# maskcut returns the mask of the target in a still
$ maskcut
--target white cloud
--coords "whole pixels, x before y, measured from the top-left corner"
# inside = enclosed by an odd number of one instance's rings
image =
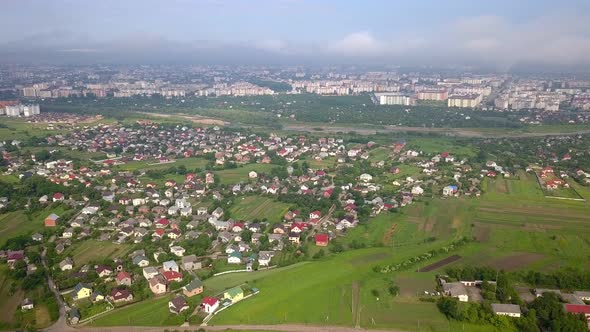
[[[327,51],[338,55],[349,56],[377,56],[382,55],[386,52],[384,43],[375,39],[369,32],[357,32],[348,35],[334,43],[328,44]]]
[[[289,45],[284,41],[276,39],[271,39],[273,40],[262,40],[255,43],[255,47],[259,49],[274,52],[280,53],[285,52],[289,50]]]

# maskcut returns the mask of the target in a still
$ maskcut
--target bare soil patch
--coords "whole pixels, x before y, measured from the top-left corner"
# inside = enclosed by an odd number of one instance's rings
[[[531,264],[545,257],[544,255],[536,253],[516,253],[509,256],[496,259],[490,262],[490,266],[494,268],[507,271],[511,271],[519,269]]]
[[[416,271],[419,272],[429,272],[437,269],[441,267],[456,261],[462,258],[461,256],[457,255],[453,255],[438,261],[434,263],[421,268]]]
[[[509,192],[508,188],[507,187],[506,180],[501,179],[497,179],[499,180],[496,180],[495,188],[497,192],[505,194]]]
[[[432,232],[433,229],[436,223],[436,218],[432,217],[428,217],[425,224],[424,223],[423,230],[427,232]]]
[[[360,323],[359,307],[360,299],[360,285],[358,281],[354,281],[352,284],[352,315],[355,322],[355,327],[360,327],[359,323]]]
[[[482,224],[478,223],[477,223],[474,229],[474,236],[477,241],[482,243],[486,243],[489,241],[491,229],[487,226],[483,226]]]
[[[384,236],[382,241],[384,245],[388,245],[391,241],[391,239],[397,227],[397,223],[395,224],[393,224]]]

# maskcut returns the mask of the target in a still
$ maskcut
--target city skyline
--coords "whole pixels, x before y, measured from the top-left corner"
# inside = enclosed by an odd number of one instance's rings
[[[566,4],[547,1],[500,1],[489,3],[421,1],[417,3],[374,1],[365,2],[288,0],[274,1],[261,0],[255,1],[127,1],[120,3],[108,0],[97,2],[60,0],[49,2],[28,0],[1,2],[0,9],[0,57],[4,63],[196,63],[251,64],[264,63],[321,64],[334,63],[424,65],[474,65],[506,70],[519,65],[560,66],[587,66],[590,62],[585,55],[590,51],[590,32],[586,24],[590,11],[590,3],[572,0]]]

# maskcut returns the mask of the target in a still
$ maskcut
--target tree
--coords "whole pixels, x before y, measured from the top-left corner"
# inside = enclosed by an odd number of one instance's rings
[[[243,242],[250,243],[251,241],[253,232],[252,231],[248,229],[244,229],[241,233],[241,237]]]
[[[389,286],[388,290],[391,296],[397,296],[399,294],[400,288],[395,284],[393,284]]]
[[[459,319],[461,318],[461,313],[459,307],[458,299],[449,297],[441,297],[437,302],[437,306],[441,312],[442,313],[448,318]]]

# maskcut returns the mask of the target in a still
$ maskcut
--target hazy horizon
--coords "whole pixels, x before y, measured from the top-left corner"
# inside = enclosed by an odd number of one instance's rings
[[[211,0],[125,1],[23,0],[0,2],[0,63],[88,64],[93,63],[292,64],[339,64],[460,65],[482,66],[502,70],[520,66],[561,67],[587,67],[590,63],[590,30],[587,23],[590,16],[590,1],[570,0],[558,3],[547,1],[496,1],[492,3],[461,0],[444,2],[433,0],[413,2],[384,1],[288,0],[220,1]]]

